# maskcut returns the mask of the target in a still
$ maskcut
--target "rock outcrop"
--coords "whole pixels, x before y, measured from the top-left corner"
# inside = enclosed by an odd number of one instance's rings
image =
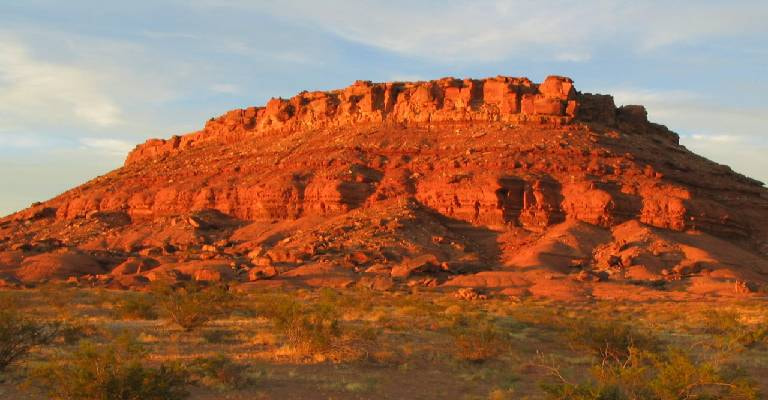
[[[668,128],[649,122],[643,106],[616,107],[611,96],[578,92],[569,78],[552,76],[537,85],[526,78],[499,77],[478,80],[446,78],[428,82],[356,83],[346,89],[324,92],[303,92],[289,99],[271,99],[265,106],[234,110],[207,122],[202,130],[168,139],[152,139],[132,150],[123,167],[42,203],[0,220],[0,274],[28,283],[72,276],[109,274],[122,282],[177,279],[250,281],[248,285],[278,285],[288,281],[314,285],[400,285],[486,285],[510,293],[538,295],[557,288],[590,294],[585,287],[641,281],[686,279],[707,272],[709,279],[737,280],[749,288],[768,280],[768,192],[760,183],[687,151]],[[622,242],[629,226],[646,236],[635,242]],[[749,254],[736,263],[724,254],[737,251]]]
[[[458,121],[546,122],[560,124],[569,122],[577,115],[579,103],[572,79],[551,75],[539,86],[527,79],[500,76],[481,80],[447,78],[426,82],[372,83],[368,81],[358,81],[346,89],[326,92],[303,92],[289,99],[273,98],[263,107],[253,107],[230,111],[219,117],[210,119],[202,131],[182,136],[175,136],[168,140],[152,139],[134,149],[126,158],[126,165],[182,150],[208,140],[235,141],[246,135],[256,135],[271,132],[319,129],[357,124],[398,124]],[[614,108],[611,102],[603,105],[609,109],[595,112],[612,113]]]

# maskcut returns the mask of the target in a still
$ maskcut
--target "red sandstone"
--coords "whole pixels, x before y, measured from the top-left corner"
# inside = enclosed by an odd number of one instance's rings
[[[45,202],[0,220],[0,279],[28,281],[102,275],[114,277],[136,275],[159,279],[235,280],[335,286],[357,284],[390,289],[396,283],[490,287],[518,295],[608,296],[627,282],[666,280],[684,290],[703,278],[723,283],[726,292],[741,295],[768,280],[768,192],[762,184],[689,152],[666,127],[648,122],[643,106],[615,107],[611,96],[578,93],[569,78],[549,77],[539,85],[525,78],[496,77],[482,80],[446,78],[431,82],[379,83],[360,81],[345,89],[326,92],[303,92],[290,99],[271,99],[266,106],[234,110],[207,122],[203,130],[165,140],[151,139],[128,154],[125,166]]]

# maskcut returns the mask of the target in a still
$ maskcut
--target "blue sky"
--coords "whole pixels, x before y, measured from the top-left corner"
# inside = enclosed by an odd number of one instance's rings
[[[506,75],[527,76],[538,82],[550,73],[571,76],[581,92],[613,93],[618,104],[646,104],[651,118],[679,132],[686,147],[755,178],[768,182],[768,8],[766,1],[485,1],[356,1],[134,0],[129,2],[34,0],[0,0],[0,216],[18,210],[120,166],[130,148],[150,137],[163,137],[200,129],[205,120],[233,108],[264,104],[271,96],[289,97],[299,91],[345,87],[358,78],[379,81]]]

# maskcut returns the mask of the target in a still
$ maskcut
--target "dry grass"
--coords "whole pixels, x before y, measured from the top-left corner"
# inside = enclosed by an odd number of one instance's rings
[[[628,344],[663,356],[667,348],[679,349],[694,359],[745,371],[755,380],[768,374],[768,346],[764,334],[768,321],[765,301],[718,303],[599,303],[565,304],[540,301],[511,302],[502,297],[480,302],[465,302],[454,299],[450,294],[424,290],[419,293],[383,293],[360,290],[295,291],[289,294],[269,291],[236,294],[228,315],[221,315],[192,331],[184,331],[160,312],[158,319],[130,317],[123,312],[125,302],[144,298],[148,294],[55,287],[0,293],[0,300],[14,298],[19,311],[41,321],[59,321],[70,330],[51,345],[32,350],[0,386],[0,397],[45,398],[45,394],[22,388],[30,369],[77,350],[81,338],[106,346],[126,331],[147,350],[142,362],[149,368],[165,363],[183,364],[194,377],[188,387],[191,398],[210,399],[225,397],[233,399],[268,398],[373,398],[410,398],[418,394],[423,398],[505,399],[550,399],[541,385],[559,383],[543,365],[554,365],[571,384],[586,384],[607,349],[618,359],[625,359]],[[65,308],[53,298],[69,301]],[[726,313],[710,313],[715,306]]]

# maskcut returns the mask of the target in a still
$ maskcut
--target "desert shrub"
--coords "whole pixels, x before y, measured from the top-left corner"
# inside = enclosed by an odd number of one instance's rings
[[[234,362],[229,358],[223,355],[218,355],[212,357],[198,358],[192,361],[188,367],[191,376],[196,382],[206,386],[222,390],[235,389],[243,388],[252,382],[252,378],[248,373],[248,366]]]
[[[186,389],[188,373],[177,364],[162,364],[156,368],[145,366],[144,359],[146,354],[139,344],[124,337],[111,344],[99,345],[89,341],[82,341],[77,350],[70,354],[61,356],[32,370],[29,378],[33,386],[38,386],[46,391],[51,398],[64,400],[73,399],[86,399],[167,400],[182,399],[188,396]]]
[[[696,360],[680,349],[670,348],[663,352],[657,353],[643,352],[632,349],[628,358],[620,363],[607,358],[598,362],[591,367],[590,378],[578,383],[568,381],[557,368],[547,366],[555,379],[555,383],[546,383],[541,386],[551,399],[612,400],[632,400],[636,399],[665,400],[693,399],[700,400],[740,399],[749,400],[761,398],[756,383],[736,368],[702,360]]]
[[[310,354],[323,352],[330,349],[335,338],[341,335],[340,324],[335,307],[327,303],[303,304],[287,296],[276,295],[266,298],[260,308],[262,313],[273,321],[276,327],[286,338],[289,344],[302,354]]]
[[[663,400],[690,399],[760,399],[756,384],[738,369],[728,365],[719,365],[713,362],[695,360],[684,352],[678,349],[669,349],[663,354],[650,356],[649,360],[653,367],[653,377],[649,382],[648,386],[654,397]]]
[[[742,326],[739,313],[731,311],[719,310],[709,310],[703,313],[703,329],[705,333],[714,334],[725,334],[741,328]]]
[[[751,348],[758,344],[768,342],[768,323],[765,319],[759,323],[750,325],[743,322],[741,316],[738,312],[731,311],[709,310],[703,314],[703,322],[702,327],[704,332],[713,335],[715,346],[726,350],[742,348]]]
[[[632,349],[639,350],[654,350],[660,342],[652,334],[643,330],[628,322],[616,320],[595,320],[588,318],[573,320],[567,333],[571,343],[575,348],[584,348],[603,359],[610,359],[614,361],[623,361],[630,357]]]
[[[35,347],[45,345],[53,341],[59,332],[60,324],[56,323],[35,321],[24,316],[13,309],[8,309],[4,310],[0,310],[0,373],[12,363],[18,360],[24,356]]]
[[[509,350],[509,341],[507,335],[492,322],[488,321],[466,321],[459,324],[451,333],[453,340],[453,356],[459,360],[474,362],[481,362],[496,358],[503,354]]]
[[[153,291],[157,299],[158,306],[163,314],[186,331],[191,331],[202,326],[211,320],[229,314],[234,303],[234,298],[226,286],[220,285],[207,286],[196,282],[188,282],[178,286],[162,285],[154,286]]]
[[[74,319],[70,318],[58,323],[58,329],[57,342],[60,341],[68,345],[76,344],[81,340],[85,338],[93,338],[104,334],[103,329],[87,321],[80,319]]]
[[[331,350],[335,340],[341,336],[341,330],[338,313],[332,306],[325,304],[317,304],[317,305],[301,307],[299,313],[295,314],[288,314],[290,319],[278,321],[278,326],[285,334],[292,346],[304,354],[322,353]]]
[[[116,317],[129,320],[152,320],[157,319],[158,315],[155,309],[155,302],[152,297],[144,295],[132,295],[120,300],[115,307],[115,311]]]
[[[302,303],[289,296],[281,295],[267,295],[260,298],[258,308],[260,314],[272,320],[278,330],[297,354],[307,356],[326,356],[336,360],[361,358],[368,355],[380,331],[367,327],[355,327],[341,323],[339,312],[334,301],[319,300],[314,302]]]

